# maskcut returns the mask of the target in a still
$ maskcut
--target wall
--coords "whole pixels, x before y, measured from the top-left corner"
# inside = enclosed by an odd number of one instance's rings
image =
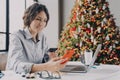
[[[116,20],[115,21],[117,25],[117,27],[118,25],[120,29],[120,7],[119,9],[120,4],[120,0],[108,0],[109,2],[109,4],[111,12]]]
[[[48,9],[50,15],[50,19],[46,28],[44,31],[47,37],[47,40],[49,47],[57,47],[58,39],[58,35],[59,21],[58,16],[59,18],[58,9],[58,0],[39,0],[40,3],[45,4]]]
[[[62,22],[63,20],[62,24],[63,23],[62,25],[64,26],[69,20],[70,14],[71,16],[71,11],[73,7],[75,0],[69,0],[69,4],[68,5],[68,0],[62,0],[63,2],[63,17]]]

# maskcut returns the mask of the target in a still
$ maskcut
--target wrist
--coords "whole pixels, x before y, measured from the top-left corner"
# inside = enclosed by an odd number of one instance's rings
[[[46,70],[48,69],[47,64],[48,63],[44,63],[42,64],[33,64],[31,71],[32,72],[34,72]]]

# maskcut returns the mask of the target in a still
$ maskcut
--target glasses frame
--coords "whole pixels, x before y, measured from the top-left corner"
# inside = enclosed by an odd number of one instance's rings
[[[38,73],[38,74],[40,78],[45,79],[61,79],[61,76],[59,72],[58,71],[52,72],[50,73],[49,71],[45,70]],[[42,73],[43,75],[43,72],[46,72],[48,76],[49,77],[43,77]],[[55,74],[57,74],[57,76],[52,76]]]

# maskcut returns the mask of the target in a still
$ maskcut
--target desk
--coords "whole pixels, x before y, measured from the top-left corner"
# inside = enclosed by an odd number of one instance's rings
[[[95,68],[91,68],[91,70],[89,72],[85,73],[68,73],[63,75],[62,78],[64,80],[120,80],[120,66],[114,65],[99,65],[101,66],[97,66],[96,70]]]
[[[101,66],[97,66],[96,68],[91,68],[89,72],[85,73],[61,73],[62,79],[58,79],[61,80],[120,80],[120,66],[114,65],[99,65]],[[37,77],[34,79],[26,79],[21,77],[21,75],[14,73],[16,72],[10,71],[4,71],[2,72],[6,75],[0,80],[45,80]]]

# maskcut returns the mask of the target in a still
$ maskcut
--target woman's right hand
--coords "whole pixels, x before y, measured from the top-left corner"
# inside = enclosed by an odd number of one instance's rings
[[[59,57],[54,57],[56,58],[53,58],[49,61],[46,63],[47,67],[48,72],[49,71],[54,71],[52,72],[57,71],[58,71],[63,68],[65,67],[66,63],[62,64],[61,63],[67,60],[65,59],[63,59]]]

